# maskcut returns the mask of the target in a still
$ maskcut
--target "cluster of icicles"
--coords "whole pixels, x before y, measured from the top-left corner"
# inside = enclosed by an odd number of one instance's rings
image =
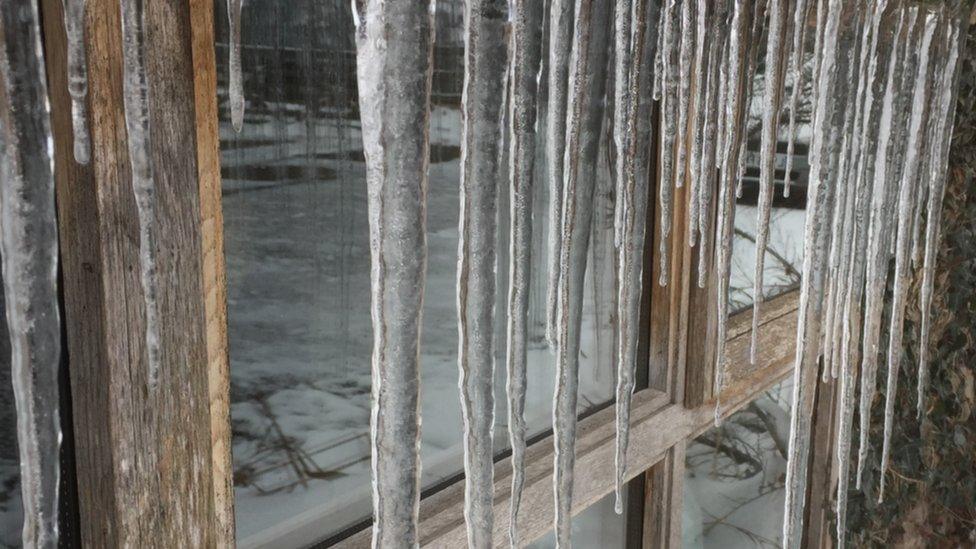
[[[11,344],[11,362],[20,455],[24,518],[22,541],[25,547],[56,547],[58,542],[58,509],[60,428],[58,375],[61,356],[61,332],[57,285],[58,238],[54,196],[54,170],[50,112],[37,1],[0,2],[0,35],[3,39],[0,55],[0,76],[6,97],[5,111],[0,118],[0,141],[3,145],[0,160],[0,201],[2,205],[2,232],[0,236],[7,321]],[[145,299],[147,365],[146,379],[150,390],[156,387],[159,374],[160,342],[158,318],[155,231],[155,188],[150,154],[149,97],[145,66],[145,0],[120,0],[123,53],[124,106],[133,192],[136,201],[140,231],[140,270]],[[67,46],[66,65],[67,87],[71,108],[73,155],[78,164],[89,164],[92,146],[88,129],[87,96],[88,82],[85,41],[86,0],[61,0]]]
[[[837,0],[649,0],[517,2],[473,0],[466,3],[458,292],[460,389],[464,422],[465,516],[470,547],[493,545],[493,320],[497,184],[508,181],[512,194],[509,302],[506,368],[513,469],[509,542],[518,544],[517,520],[524,479],[526,346],[532,185],[547,183],[550,199],[547,336],[557,356],[554,405],[555,531],[558,546],[569,547],[583,282],[591,222],[597,148],[604,114],[612,120],[618,303],[618,349],[616,483],[618,513],[626,466],[630,401],[633,390],[645,215],[648,201],[652,103],[660,107],[660,285],[668,284],[671,221],[675,208],[688,208],[690,245],[699,247],[699,286],[714,272],[719,323],[715,388],[722,388],[734,214],[744,172],[749,111],[755,81],[761,114],[760,175],[752,360],[761,352],[756,340],[775,176],[777,142],[788,141],[786,174],[791,174],[805,68],[812,63],[812,131],[783,546],[799,547],[815,386],[821,367],[824,381],[840,377],[838,536],[843,541],[856,376],[861,370],[859,475],[863,471],[880,344],[882,311],[889,263],[894,258],[894,286],[887,352],[888,376],[882,471],[888,464],[894,394],[900,368],[909,266],[923,269],[919,411],[926,384],[928,321],[961,43],[968,17],[958,2],[932,7],[896,0],[857,2]],[[419,491],[419,340],[426,258],[425,223],[433,7],[403,2],[355,1],[358,72],[368,184],[372,252],[374,545],[416,544]],[[546,131],[548,181],[532,181],[536,128]],[[539,78],[548,77],[547,109],[537,112]],[[688,184],[688,203],[675,204],[675,188]],[[500,165],[505,142],[510,145],[508,172]],[[787,135],[780,136],[780,118],[789,113]],[[765,68],[761,81],[755,77],[760,60]]]

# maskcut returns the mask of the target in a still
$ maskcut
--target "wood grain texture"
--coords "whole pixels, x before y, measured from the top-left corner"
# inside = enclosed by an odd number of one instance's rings
[[[135,202],[131,190],[122,99],[122,66],[119,4],[117,0],[89,0],[86,22],[92,164],[84,168],[73,162],[68,96],[65,90],[65,48],[59,0],[41,0],[55,139],[56,174],[69,361],[77,452],[80,520],[85,547],[208,547],[217,545],[212,443],[211,388],[208,316],[206,278],[218,276],[219,268],[206,269],[201,189],[214,189],[213,165],[198,165],[198,157],[214,154],[196,149],[200,138],[196,99],[199,88],[191,48],[191,3],[179,0],[158,0],[146,3],[147,72],[150,91],[150,116],[158,202],[157,223],[163,356],[159,389],[148,391],[144,336],[145,322],[138,258],[139,236]],[[219,250],[219,232],[210,237],[210,250]],[[207,219],[220,219],[211,209]],[[212,299],[222,299],[218,289]]]

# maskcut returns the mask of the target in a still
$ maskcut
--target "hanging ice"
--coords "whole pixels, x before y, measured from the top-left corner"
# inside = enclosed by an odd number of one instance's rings
[[[517,522],[524,480],[526,424],[524,414],[526,391],[526,369],[530,275],[531,271],[533,175],[536,143],[535,132],[537,109],[537,76],[541,60],[541,32],[543,12],[541,2],[521,2],[513,4],[510,61],[512,99],[510,107],[510,192],[511,196],[509,290],[508,296],[507,355],[508,422],[512,452],[512,491],[510,511],[509,539],[512,547],[518,547]]]
[[[681,4],[681,13],[680,40],[678,50],[678,87],[677,96],[678,116],[677,120],[678,130],[676,170],[674,185],[679,188],[683,186],[685,180],[687,167],[687,140],[685,136],[688,129],[689,105],[692,93],[691,88],[694,40],[695,40],[695,17],[694,0],[683,0]]]
[[[616,214],[619,243],[617,251],[617,320],[619,328],[617,358],[616,405],[616,494],[615,509],[618,514],[623,510],[622,496],[629,432],[630,403],[634,387],[637,360],[636,356],[642,276],[645,220],[648,197],[648,171],[651,122],[651,70],[656,43],[654,32],[658,11],[654,2],[637,0],[633,4],[633,37],[621,35],[620,17],[630,17],[631,13],[621,14],[620,9],[630,9],[629,2],[618,2],[615,54],[614,138],[617,144],[616,171],[617,194]]]
[[[61,334],[58,304],[57,277],[58,244],[54,196],[53,155],[43,53],[37,4],[33,2],[3,2],[0,6],[0,176],[0,255],[2,261],[6,314],[11,347],[10,363],[16,413],[24,519],[22,537],[24,547],[55,548],[58,544],[58,507],[60,426],[58,378]]]
[[[494,414],[494,344],[493,337],[495,293],[497,196],[507,61],[506,34],[507,9],[505,0],[476,0],[465,4],[465,72],[462,105],[460,216],[458,258],[459,386],[464,431],[465,491],[465,513],[469,547],[490,547],[493,525],[493,453],[492,449]]]
[[[661,74],[661,126],[660,133],[662,140],[659,153],[660,157],[661,172],[659,187],[659,198],[661,203],[659,248],[660,264],[659,285],[664,286],[668,284],[670,271],[669,250],[673,211],[674,187],[672,183],[674,171],[674,149],[679,130],[677,122],[677,83],[675,78],[677,50],[681,43],[674,40],[675,15],[675,0],[665,0],[665,8],[660,19],[662,69]]]
[[[145,310],[145,337],[148,365],[148,385],[152,389],[157,385],[161,358],[161,348],[159,318],[156,230],[156,192],[151,154],[149,107],[150,98],[145,65],[145,0],[120,0],[123,55],[123,77],[124,107],[131,178],[131,183],[136,202],[139,224],[139,258]]]
[[[809,0],[796,0],[793,7],[793,37],[790,65],[790,74],[792,82],[792,88],[788,104],[789,122],[787,137],[788,141],[786,163],[784,174],[784,185],[783,196],[788,197],[790,192],[793,158],[795,146],[797,114],[799,99],[803,86],[805,44],[807,25],[807,21],[809,14]]]
[[[245,104],[243,86],[241,52],[241,26],[242,0],[227,0],[227,7],[229,27],[229,63],[228,67],[229,79],[228,91],[231,114],[232,125],[235,131],[239,133],[242,129]]]
[[[559,261],[562,218],[562,187],[564,179],[564,159],[567,112],[567,83],[569,68],[569,56],[573,35],[574,0],[552,0],[550,5],[549,38],[549,85],[546,158],[548,166],[549,188],[547,277],[547,310],[546,336],[550,346],[555,349],[555,332],[557,324],[557,294],[560,274]]]
[[[570,58],[570,98],[567,109],[563,222],[560,255],[560,273],[558,293],[558,329],[556,335],[556,382],[553,411],[555,523],[556,546],[568,549],[571,545],[571,514],[577,416],[577,403],[579,379],[579,350],[584,277],[592,214],[595,170],[604,111],[604,90],[606,79],[607,52],[610,47],[608,29],[611,3],[577,0],[574,38]]]
[[[73,137],[73,152],[76,162],[83,164],[89,163],[91,146],[87,118],[87,97],[88,81],[85,42],[85,24],[86,0],[62,0],[62,8],[64,12],[64,23],[67,41],[67,70],[68,90],[71,102]]]
[[[428,131],[430,116],[429,97],[432,71],[433,7],[422,2],[384,2],[380,0],[361,0],[354,7],[359,23],[356,29],[357,67],[366,169],[371,263],[371,314],[374,337],[372,360],[371,436],[373,486],[373,547],[418,546],[417,526],[420,491],[419,349],[427,254],[426,229],[427,172],[429,155]]]

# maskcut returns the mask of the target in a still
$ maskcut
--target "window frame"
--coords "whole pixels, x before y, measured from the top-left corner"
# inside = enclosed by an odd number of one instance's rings
[[[176,180],[160,178],[167,205],[159,219],[164,250],[183,245],[195,250],[166,271],[178,282],[162,295],[185,333],[167,332],[163,344],[187,349],[170,363],[183,368],[151,402],[168,412],[140,416],[122,407],[143,405],[145,396],[124,383],[142,363],[140,295],[137,271],[136,211],[128,190],[126,139],[121,109],[121,38],[117,0],[88,0],[86,43],[90,65],[89,111],[93,142],[101,148],[88,167],[72,163],[69,96],[63,86],[51,86],[64,300],[78,472],[79,522],[84,546],[112,546],[149,540],[162,544],[234,546],[234,525],[225,277],[215,57],[213,0],[172,0],[149,4],[150,84],[170,81],[167,94],[155,94],[153,112],[167,112],[169,130],[182,129],[182,138],[154,130],[154,159],[186,161]],[[712,426],[714,409],[715,286],[711,276],[704,289],[695,285],[698,248],[688,248],[686,208],[675,208],[670,249],[671,284],[659,287],[657,204],[649,208],[640,353],[648,385],[634,394],[628,480],[635,479],[643,494],[630,503],[643,517],[638,547],[680,547],[685,444]],[[763,309],[759,340],[763,352],[757,365],[750,364],[751,310],[729,317],[727,383],[721,392],[723,416],[731,414],[792,373],[798,293],[794,291],[769,300]],[[573,515],[613,491],[614,410],[610,405],[579,420]],[[835,425],[833,385],[824,385],[817,398],[806,539],[812,547],[830,539],[827,527],[833,465],[830,439]],[[527,451],[520,531],[525,542],[539,538],[552,527],[552,434],[532,442]],[[421,499],[420,532],[423,545],[464,546],[463,483],[460,479]],[[60,0],[40,0],[48,76],[52,83],[65,81],[65,53]],[[507,457],[495,463],[495,544],[507,546],[511,462]],[[370,546],[370,529],[364,526],[333,544],[345,548]],[[174,421],[185,435],[210,443],[180,447],[172,437]],[[156,467],[168,471],[166,479],[203,479],[195,484],[161,485]],[[313,545],[320,540],[297,527],[290,540]],[[153,466],[131,469],[131,458],[147,460]],[[683,204],[688,185],[675,191],[675,204]],[[171,513],[182,509],[179,521]]]

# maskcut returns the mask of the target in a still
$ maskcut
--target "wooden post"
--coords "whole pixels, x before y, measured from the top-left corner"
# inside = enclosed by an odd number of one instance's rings
[[[93,547],[213,547],[233,544],[233,518],[230,487],[228,385],[213,36],[212,3],[201,0],[156,0],[146,3],[147,78],[150,91],[150,115],[158,206],[157,218],[162,344],[162,362],[158,389],[148,390],[144,338],[145,320],[138,258],[139,236],[136,209],[132,193],[122,103],[122,55],[119,0],[89,0],[85,23],[89,81],[88,110],[93,149],[89,166],[77,165],[73,158],[69,100],[65,80],[65,43],[60,0],[41,0],[54,137],[59,226],[78,477],[79,511],[83,545]]]

